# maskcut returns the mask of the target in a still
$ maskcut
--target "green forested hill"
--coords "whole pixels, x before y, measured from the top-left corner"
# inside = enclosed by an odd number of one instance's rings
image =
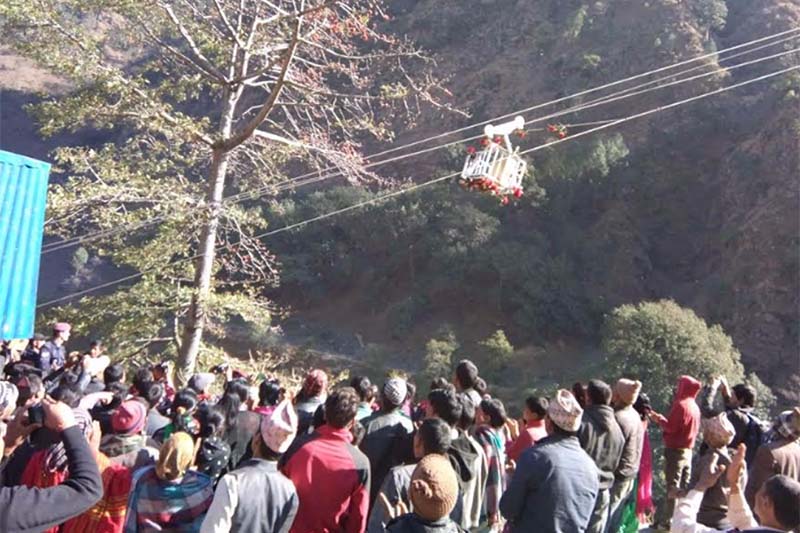
[[[361,332],[371,342],[417,343],[446,322],[473,341],[503,327],[515,345],[596,338],[604,314],[620,304],[669,297],[727,329],[742,352],[744,362],[785,395],[797,397],[800,356],[798,352],[800,156],[800,84],[796,78],[758,85],[652,117],[535,155],[529,193],[517,206],[502,208],[493,201],[446,186],[312,227],[275,245],[284,265],[283,284],[275,298],[324,323]],[[434,52],[459,104],[481,120],[800,24],[800,2],[696,1],[531,1],[431,0],[394,2],[400,14],[392,24]],[[571,123],[611,119],[766,73],[797,60],[796,55],[652,93],[569,117]],[[370,195],[364,191],[338,189],[292,200],[274,208],[276,217],[291,222]],[[458,169],[464,152],[454,149],[447,158],[430,158],[398,168],[396,172],[417,178]],[[414,131],[398,135],[403,142],[471,121],[437,115]],[[521,143],[525,148],[543,139],[535,136]],[[760,53],[778,53],[780,45]]]

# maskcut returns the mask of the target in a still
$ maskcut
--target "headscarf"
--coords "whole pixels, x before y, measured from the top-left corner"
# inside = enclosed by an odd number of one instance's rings
[[[216,481],[221,475],[227,466],[230,459],[231,451],[230,445],[220,437],[213,436],[203,439],[197,455],[197,470],[209,476],[212,480]]]
[[[188,469],[192,465],[194,458],[194,442],[192,438],[189,434],[182,432],[176,432],[161,446],[159,457],[156,467],[156,473],[159,478],[163,480],[174,480],[183,476]]]
[[[50,472],[62,471],[66,469],[68,463],[66,452],[62,441],[52,445],[45,451],[44,458],[44,468]],[[82,408],[74,408],[73,411],[76,423],[84,436],[88,440],[92,432],[92,420],[91,416],[87,410]]]

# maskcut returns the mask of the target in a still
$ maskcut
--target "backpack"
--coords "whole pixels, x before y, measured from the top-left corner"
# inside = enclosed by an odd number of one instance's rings
[[[764,424],[756,417],[750,413],[745,413],[748,419],[748,424],[742,442],[746,445],[747,449],[745,459],[748,465],[752,465],[756,452],[761,445],[766,443],[767,438],[767,433],[764,428]]]

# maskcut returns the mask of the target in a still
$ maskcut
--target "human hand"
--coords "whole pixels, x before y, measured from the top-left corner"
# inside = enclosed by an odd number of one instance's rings
[[[516,469],[516,463],[513,459],[509,459],[506,465],[506,471],[508,475],[513,475]]]
[[[743,490],[745,482],[746,463],[745,458],[747,448],[745,444],[741,443],[738,447],[727,470],[727,477],[728,485],[732,493],[739,493]]]
[[[726,469],[726,466],[718,464],[718,457],[715,453],[706,467],[701,469],[699,478],[695,486],[696,490],[704,492],[714,486],[715,486],[718,481]]]
[[[76,425],[75,418],[71,408],[64,403],[58,402],[49,398],[44,398],[42,402],[45,415],[44,422],[44,426],[58,433],[62,432],[69,427]]]
[[[99,452],[99,448],[102,436],[102,431],[100,425],[98,421],[92,421],[92,430],[89,436],[89,442],[90,448],[96,457]]]
[[[408,513],[409,511],[407,505],[401,499],[394,505],[389,501],[385,494],[382,491],[378,496],[381,505],[383,506],[387,516],[391,520]]]
[[[518,421],[511,418],[508,418],[506,422],[506,426],[510,436],[511,440],[515,440],[519,436],[520,432],[520,426]]]
[[[27,405],[17,409],[13,417],[6,426],[6,432],[4,437],[5,451],[8,455],[15,450],[32,432],[41,427],[41,424],[29,424]]]

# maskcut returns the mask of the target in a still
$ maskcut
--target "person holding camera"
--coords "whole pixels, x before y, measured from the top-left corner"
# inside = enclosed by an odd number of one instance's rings
[[[63,403],[46,398],[41,403],[43,414],[43,426],[54,434],[63,444],[70,474],[61,484],[44,489],[21,486],[7,486],[0,488],[0,531],[17,532],[37,532],[48,529],[64,522],[86,511],[99,501],[103,493],[103,489],[98,467],[89,444],[77,424],[71,408]]]

